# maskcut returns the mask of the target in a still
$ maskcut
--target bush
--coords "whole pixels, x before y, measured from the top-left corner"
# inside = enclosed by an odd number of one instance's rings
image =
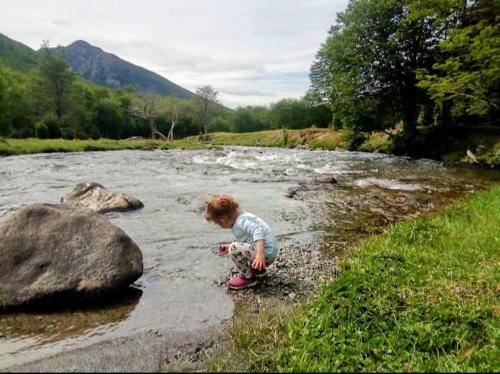
[[[59,122],[57,116],[51,112],[47,112],[41,117],[39,121],[35,123],[34,130],[35,136],[42,139],[51,138],[57,138],[61,137],[61,132],[59,128]]]
[[[353,151],[358,150],[359,147],[366,141],[367,137],[366,133],[353,129],[349,129],[346,133],[344,139],[344,148],[348,150]]]
[[[392,143],[388,136],[380,133],[373,133],[360,145],[359,149],[360,151],[371,152],[375,152],[390,153],[392,150]]]
[[[231,125],[229,119],[225,116],[217,116],[210,121],[208,128],[209,132],[229,132],[231,127]]]

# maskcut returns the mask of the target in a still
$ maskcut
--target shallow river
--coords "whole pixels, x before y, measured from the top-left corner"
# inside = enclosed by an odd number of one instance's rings
[[[98,182],[113,191],[127,193],[141,200],[145,206],[142,210],[128,213],[114,213],[106,215],[112,222],[123,229],[142,249],[144,260],[144,274],[135,284],[136,291],[125,300],[114,304],[70,309],[60,312],[0,314],[0,369],[121,336],[128,336],[148,330],[188,331],[216,325],[232,317],[234,306],[232,299],[219,284],[222,275],[227,274],[231,266],[228,260],[216,257],[215,249],[219,243],[232,240],[231,232],[204,221],[202,216],[203,198],[206,194],[228,193],[239,200],[243,209],[256,213],[268,222],[278,236],[282,246],[295,242],[321,241],[323,252],[328,255],[346,247],[365,234],[379,231],[386,224],[432,211],[463,194],[481,189],[499,180],[498,173],[489,171],[446,167],[431,160],[415,160],[378,154],[258,148],[230,147],[218,150],[125,151],[26,155],[0,158],[0,219],[24,205],[41,202],[56,203],[78,183],[84,181]],[[337,185],[313,183],[312,177],[322,174],[334,174],[338,181]],[[292,199],[284,196],[290,186],[298,191]]]

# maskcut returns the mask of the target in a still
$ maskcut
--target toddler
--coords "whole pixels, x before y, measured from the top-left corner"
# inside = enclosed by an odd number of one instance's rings
[[[258,283],[256,277],[265,273],[265,268],[273,262],[277,254],[277,241],[269,226],[260,218],[251,213],[240,210],[239,205],[232,197],[224,195],[213,197],[206,207],[205,216],[206,220],[215,222],[221,227],[227,229],[231,229],[237,241],[219,246],[219,255],[224,256],[229,254],[232,260],[241,273],[241,274],[229,280],[228,287],[236,290],[255,286]]]

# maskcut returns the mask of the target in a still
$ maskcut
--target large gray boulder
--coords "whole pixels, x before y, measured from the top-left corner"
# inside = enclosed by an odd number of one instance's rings
[[[125,211],[143,208],[143,203],[140,201],[124,193],[118,193],[109,191],[103,186],[97,183],[91,182],[83,182],[76,185],[71,192],[61,199],[61,202],[74,205],[84,206],[98,213],[104,213],[114,211]]]
[[[142,255],[138,246],[121,230],[104,217],[85,208],[75,207],[63,204],[35,204],[23,208],[0,222],[0,309],[28,304],[59,296],[92,296],[122,288],[137,280],[143,273]]]

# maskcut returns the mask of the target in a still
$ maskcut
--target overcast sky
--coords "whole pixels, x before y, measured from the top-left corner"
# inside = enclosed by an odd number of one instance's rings
[[[0,32],[37,50],[43,40],[49,40],[52,46],[67,45],[76,40],[84,40],[126,60],[151,70],[194,92],[197,86],[210,84],[219,91],[219,96],[223,104],[232,107],[251,105],[267,105],[284,97],[301,98],[309,86],[309,68],[322,42],[326,39],[328,30],[335,20],[337,12],[343,11],[347,5],[347,0],[136,0],[0,0]]]

